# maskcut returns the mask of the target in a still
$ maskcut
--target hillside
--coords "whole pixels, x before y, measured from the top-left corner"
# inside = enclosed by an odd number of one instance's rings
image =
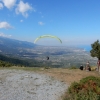
[[[14,55],[19,54],[22,50],[27,49],[33,49],[36,45],[32,43],[25,41],[21,41],[13,39],[8,38],[0,37],[0,52],[4,54]]]
[[[2,54],[8,57],[17,58],[17,59],[26,60],[30,65],[28,66],[40,66],[44,67],[42,66],[53,67],[65,67],[63,68],[74,66],[79,67],[82,63],[85,67],[86,62],[89,61],[90,61],[91,66],[94,66],[96,63],[97,59],[90,56],[90,53],[81,48],[75,47],[59,46],[61,47],[57,46],[42,46],[36,45],[33,43],[32,43],[25,41],[21,41],[13,39],[0,37],[0,54]],[[49,61],[47,61],[46,57],[49,56]]]
[[[0,67],[8,67],[15,66],[19,66],[23,67],[21,66],[28,67],[34,67],[32,66],[37,67],[38,67],[42,66],[38,61],[34,60],[31,61],[27,59],[23,59],[15,57],[11,57],[4,55],[0,54]]]

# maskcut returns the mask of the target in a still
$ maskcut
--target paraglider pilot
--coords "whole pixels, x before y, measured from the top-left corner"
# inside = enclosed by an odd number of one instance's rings
[[[49,57],[47,55],[47,60],[49,60]]]

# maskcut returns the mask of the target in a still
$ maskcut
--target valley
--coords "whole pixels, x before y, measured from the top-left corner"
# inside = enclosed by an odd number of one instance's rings
[[[30,63],[32,63],[31,66],[33,66],[35,62],[36,67],[37,66],[41,66],[41,67],[45,66],[50,67],[61,67],[65,68],[72,67],[80,67],[80,65],[86,66],[85,65],[87,61],[89,61],[91,66],[96,66],[97,58],[95,58],[91,57],[89,52],[86,51],[82,48],[75,47],[61,46],[42,46],[36,45],[33,43],[28,42],[24,41],[14,40],[15,39],[4,38],[0,37],[0,54],[6,55],[8,57],[12,57],[20,59],[25,60]],[[47,58],[48,55],[50,59],[48,60],[47,60],[46,56]]]

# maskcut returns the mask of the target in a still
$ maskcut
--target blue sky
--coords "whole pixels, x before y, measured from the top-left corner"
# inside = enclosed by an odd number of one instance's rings
[[[34,42],[35,38],[39,37],[39,36],[48,34],[52,35],[57,36],[61,39],[63,43],[61,44],[57,41],[54,39],[41,39],[41,40],[37,42],[37,44],[48,45],[61,45],[65,46],[70,45],[89,45],[91,44],[98,39],[100,39],[100,0],[0,0],[0,36],[11,38],[24,41]]]

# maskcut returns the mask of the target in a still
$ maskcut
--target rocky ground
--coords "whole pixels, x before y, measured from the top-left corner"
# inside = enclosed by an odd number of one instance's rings
[[[68,85],[64,82],[59,80],[59,82],[56,78],[55,80],[52,76],[46,75],[48,74],[39,73],[32,71],[31,72],[29,71],[18,70],[12,69],[13,70],[5,69],[1,69],[0,72],[0,100],[56,100],[60,99],[60,98],[64,93],[68,87]]]

